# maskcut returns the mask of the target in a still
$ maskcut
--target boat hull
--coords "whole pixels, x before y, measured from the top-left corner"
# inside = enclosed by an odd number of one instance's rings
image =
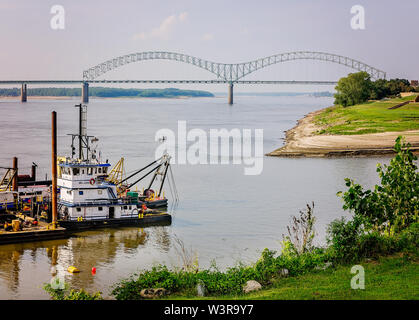
[[[68,231],[81,230],[86,230],[98,228],[110,227],[133,226],[147,227],[148,226],[166,226],[171,224],[172,220],[171,215],[167,214],[149,214],[151,215],[146,215],[142,218],[135,217],[135,218],[110,219],[92,220],[74,221],[70,221],[60,220],[59,225],[64,228]]]

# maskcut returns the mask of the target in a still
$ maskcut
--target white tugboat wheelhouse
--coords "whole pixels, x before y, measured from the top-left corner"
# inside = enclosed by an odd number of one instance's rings
[[[63,162],[59,163],[57,184],[60,189],[59,211],[61,220],[73,221],[90,220],[116,219],[137,217],[139,213],[136,202],[125,199],[117,198],[117,191],[115,185],[105,180],[110,164],[90,161],[79,162],[68,158]]]

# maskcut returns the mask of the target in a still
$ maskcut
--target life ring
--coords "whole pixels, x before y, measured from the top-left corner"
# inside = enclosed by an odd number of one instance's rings
[[[90,182],[91,185],[94,185],[95,183],[95,179],[93,178],[91,178],[89,182]]]
[[[135,215],[135,217],[138,213],[138,209],[133,209],[131,215]]]
[[[145,211],[147,210],[147,207],[145,203],[143,203],[142,206],[142,210]]]

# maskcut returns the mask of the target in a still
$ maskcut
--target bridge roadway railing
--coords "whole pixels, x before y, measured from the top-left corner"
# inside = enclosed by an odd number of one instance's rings
[[[116,83],[125,84],[135,83],[154,84],[167,84],[171,83],[176,84],[222,84],[229,83],[228,92],[228,103],[233,105],[233,84],[267,84],[273,85],[277,84],[294,85],[335,85],[337,81],[299,81],[293,80],[289,81],[253,80],[238,80],[234,82],[226,80],[217,80],[219,79],[211,80],[108,80],[102,79],[104,80],[0,80],[0,85],[10,85],[17,84],[21,85],[21,102],[26,102],[28,93],[27,88],[27,84],[59,84],[61,85],[68,84],[72,85],[77,84],[82,84],[82,103],[89,103],[89,84],[105,84],[109,83],[112,84]]]

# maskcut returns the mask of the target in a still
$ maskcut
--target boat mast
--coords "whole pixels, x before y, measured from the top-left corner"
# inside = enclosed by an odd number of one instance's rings
[[[74,106],[79,108],[79,130],[78,134],[70,134],[72,137],[72,158],[76,155],[74,144],[76,137],[78,141],[78,158],[80,161],[89,160],[89,149],[90,151],[89,142],[89,138],[94,136],[87,136],[87,105],[78,104]]]

